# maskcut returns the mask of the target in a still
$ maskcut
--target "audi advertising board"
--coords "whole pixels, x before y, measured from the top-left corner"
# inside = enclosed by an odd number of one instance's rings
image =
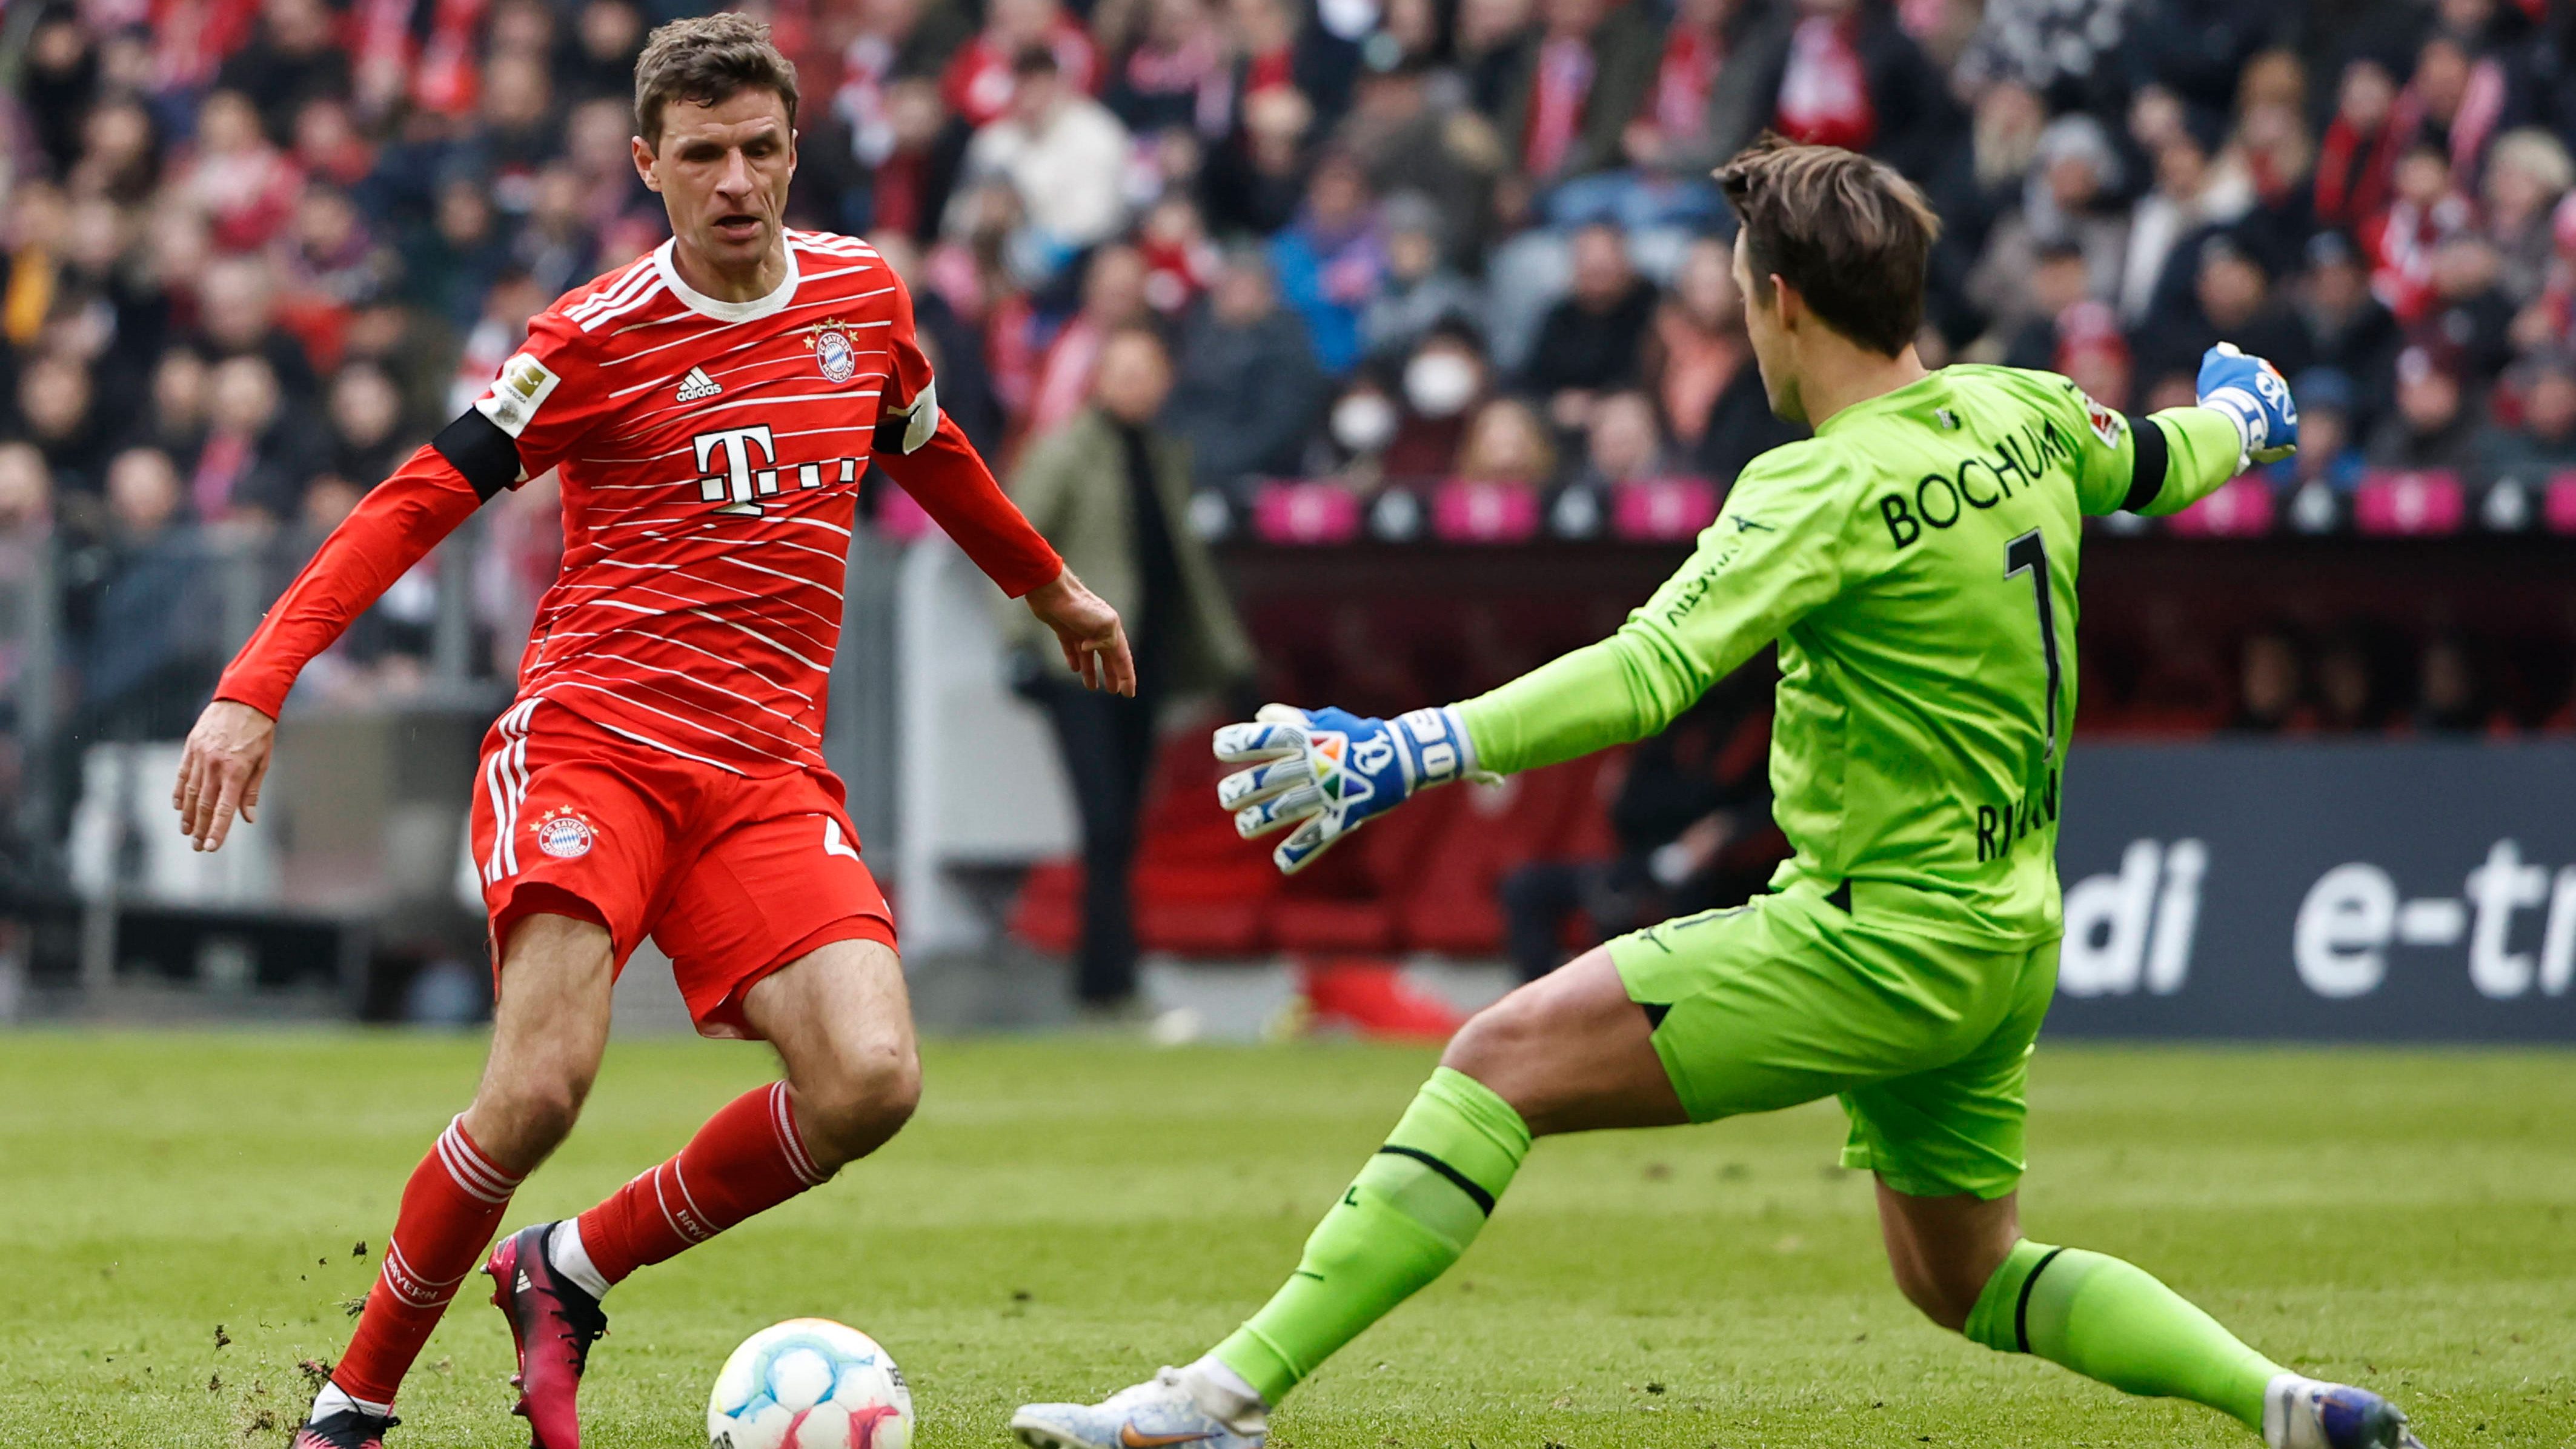
[[[2295,742],[2077,746],[2067,764],[2059,857],[2067,927],[2050,1031],[2063,1035],[2279,1039],[2576,1042],[2576,746],[2567,743]]]

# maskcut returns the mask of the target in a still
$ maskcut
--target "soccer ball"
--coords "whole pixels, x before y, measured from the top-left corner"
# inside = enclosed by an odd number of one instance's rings
[[[778,1323],[751,1336],[733,1352],[717,1378],[707,1411],[711,1449],[910,1449],[914,1424],[911,1398],[902,1374],[888,1354],[868,1335],[826,1318],[800,1318]]]

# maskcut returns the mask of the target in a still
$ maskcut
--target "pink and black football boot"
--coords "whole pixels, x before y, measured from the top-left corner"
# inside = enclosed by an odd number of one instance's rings
[[[288,1441],[287,1449],[384,1449],[383,1434],[401,1421],[391,1416],[377,1418],[355,1409],[346,1409],[307,1421]]]
[[[492,1302],[505,1313],[513,1333],[519,1368],[511,1383],[522,1392],[514,1413],[530,1421],[532,1449],[579,1449],[578,1389],[591,1345],[606,1332],[607,1320],[596,1298],[555,1270],[545,1251],[554,1223],[530,1226],[502,1241],[484,1270],[496,1283]]]

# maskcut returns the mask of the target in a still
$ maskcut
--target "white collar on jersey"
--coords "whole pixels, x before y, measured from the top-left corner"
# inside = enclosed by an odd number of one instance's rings
[[[782,283],[767,295],[744,302],[727,302],[704,295],[687,285],[678,272],[673,260],[675,238],[665,241],[654,253],[655,266],[668,289],[692,310],[711,319],[729,323],[756,320],[779,312],[791,303],[800,281],[794,244],[783,241],[787,268]]]

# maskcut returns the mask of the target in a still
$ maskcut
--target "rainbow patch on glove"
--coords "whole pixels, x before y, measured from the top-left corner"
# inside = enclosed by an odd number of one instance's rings
[[[1342,732],[1315,732],[1308,735],[1309,760],[1318,788],[1327,800],[1343,805],[1367,800],[1374,793],[1366,778],[1352,769],[1350,738]]]

